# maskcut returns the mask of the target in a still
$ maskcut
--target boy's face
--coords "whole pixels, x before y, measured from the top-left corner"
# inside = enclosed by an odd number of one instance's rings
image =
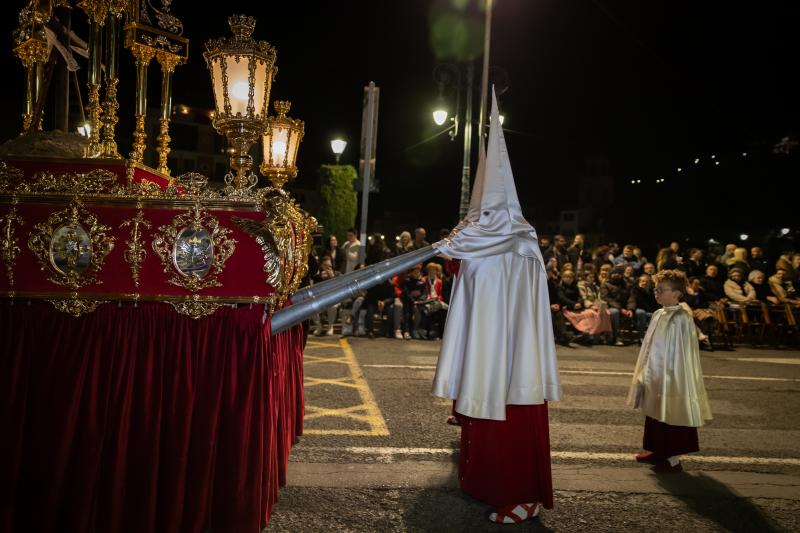
[[[674,289],[664,282],[658,284],[654,292],[656,300],[659,304],[665,307],[677,305],[681,295],[681,291]]]
[[[638,286],[643,289],[648,289],[650,285],[650,277],[646,275],[643,275],[639,277],[638,282]]]

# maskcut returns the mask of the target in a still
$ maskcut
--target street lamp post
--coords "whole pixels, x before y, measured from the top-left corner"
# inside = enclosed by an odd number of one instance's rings
[[[474,65],[471,61],[467,63],[465,81],[462,85],[460,68],[454,64],[446,63],[438,65],[434,71],[434,80],[439,84],[440,92],[439,104],[433,112],[434,122],[438,125],[442,125],[446,122],[448,113],[443,103],[442,93],[446,85],[452,85],[456,90],[456,110],[452,118],[453,124],[450,131],[451,141],[459,134],[459,123],[461,88],[466,89],[466,98],[464,124],[463,128],[464,136],[464,144],[462,164],[461,191],[459,209],[459,216],[462,220],[468,211],[470,195],[471,161],[472,133],[472,109],[473,105],[472,95],[474,80]]]
[[[340,158],[345,149],[347,145],[347,142],[341,139],[335,139],[331,141],[331,148],[335,156],[336,164],[339,164]]]

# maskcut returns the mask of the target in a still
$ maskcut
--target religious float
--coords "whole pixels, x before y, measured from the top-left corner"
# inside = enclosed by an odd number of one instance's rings
[[[289,102],[274,102],[275,115],[270,115],[270,90],[277,69],[275,48],[252,37],[257,21],[244,15],[229,18],[232,37],[207,41],[204,52],[214,97],[213,126],[226,137],[231,166],[221,187],[212,187],[207,176],[195,172],[173,176],[169,166],[172,75],[188,58],[189,44],[168,0],[31,0],[20,13],[13,49],[25,68],[25,108],[20,135],[0,146],[0,402],[2,407],[0,531],[117,531],[258,532],[265,526],[285,475],[291,445],[303,431],[302,354],[305,336],[295,320],[276,334],[270,329],[273,313],[285,306],[305,275],[316,222],[281,187],[297,173],[295,162],[304,123],[288,117]],[[87,58],[85,82],[72,96],[88,95],[82,134],[70,133],[70,126],[46,130],[45,104],[56,64],[75,62],[73,51]],[[136,66],[134,131],[129,155],[121,155],[117,142],[119,67],[129,50]],[[155,63],[161,72],[161,97],[157,136],[148,139],[146,127],[148,72]],[[264,146],[260,172],[271,184],[259,188],[250,149],[258,142]],[[88,39],[79,38],[64,20],[85,15]],[[155,143],[158,163],[145,165],[143,156],[148,143]]]

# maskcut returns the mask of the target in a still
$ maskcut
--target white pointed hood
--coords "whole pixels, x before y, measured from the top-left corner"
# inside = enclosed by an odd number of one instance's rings
[[[504,137],[500,124],[496,96],[493,87],[489,137],[486,157],[479,153],[479,162],[468,214],[450,237],[433,245],[448,255],[458,258],[483,257],[511,252],[527,257],[535,257],[542,261],[535,229],[524,219],[518,197]]]

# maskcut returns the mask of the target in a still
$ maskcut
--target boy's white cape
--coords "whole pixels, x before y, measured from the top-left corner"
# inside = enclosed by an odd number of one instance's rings
[[[462,260],[460,270],[454,281],[450,305],[433,387],[433,395],[456,400],[456,411],[469,417],[505,421],[505,406],[542,404],[546,400],[560,400],[561,394],[551,320],[546,275],[535,229],[523,218],[499,118],[496,97],[493,89],[490,133],[486,158],[481,153],[468,215],[446,240],[433,244],[444,253]]]
[[[704,425],[704,421],[712,418],[704,384],[699,354],[699,347],[695,325],[692,317],[680,306],[658,309],[653,315],[641,348],[627,402],[632,407],[641,407],[646,416],[670,425],[697,427]],[[643,386],[643,394],[637,403],[638,390]]]

